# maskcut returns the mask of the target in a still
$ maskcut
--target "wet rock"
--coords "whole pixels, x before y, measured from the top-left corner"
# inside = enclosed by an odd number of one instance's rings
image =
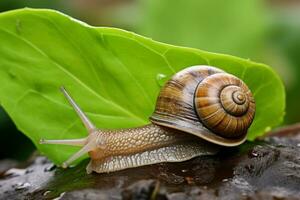
[[[106,193],[102,192],[104,191],[99,191],[96,189],[83,189],[85,190],[80,190],[69,192],[61,193],[59,197],[55,199],[60,200],[66,200],[83,199],[91,200],[108,199],[112,199],[113,195],[114,194]]]
[[[12,186],[15,187],[15,190],[21,190],[26,189],[31,186],[30,183],[26,182],[22,183],[19,183],[15,185]]]
[[[122,191],[122,195],[123,199],[127,200],[134,199],[138,200],[138,199],[142,200],[146,200],[150,198],[148,197],[152,197],[157,196],[157,192],[156,188],[160,187],[155,185],[159,185],[159,182],[157,182],[154,180],[140,180],[142,181],[137,181],[137,182],[131,185]]]
[[[8,170],[4,173],[4,175],[5,177],[10,176],[20,176],[25,174],[27,170],[26,169],[12,168]]]
[[[300,126],[297,126],[270,133],[267,137],[255,142],[248,142],[238,147],[232,148],[223,148],[218,155],[200,157],[181,163],[164,163],[125,170],[113,173],[101,174],[86,174],[85,167],[89,160],[84,161],[74,168],[66,169],[57,168],[44,157],[36,157],[27,168],[18,168],[14,165],[0,177],[0,199],[116,199],[240,199],[300,199]],[[0,162],[0,170],[2,166],[4,162]]]
[[[0,160],[0,175],[2,175],[8,170],[17,166],[18,164],[18,162],[14,160],[8,159],[3,159],[5,160]]]

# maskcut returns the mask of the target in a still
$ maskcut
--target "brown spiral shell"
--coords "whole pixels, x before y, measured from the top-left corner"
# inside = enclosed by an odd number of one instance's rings
[[[208,66],[192,66],[181,71],[174,75],[165,85],[162,89],[158,98],[154,114],[150,118],[153,123],[183,131],[200,137],[213,143],[225,146],[235,146],[240,144],[245,141],[246,137],[247,131],[253,120],[255,112],[255,104],[254,99],[249,89],[244,82],[234,76],[214,67]]]
[[[199,117],[205,126],[219,135],[229,138],[233,138],[245,135],[254,117],[255,107],[254,101],[251,93],[247,86],[239,79],[229,74],[223,73],[215,74],[204,79],[198,86],[195,93],[195,107]]]

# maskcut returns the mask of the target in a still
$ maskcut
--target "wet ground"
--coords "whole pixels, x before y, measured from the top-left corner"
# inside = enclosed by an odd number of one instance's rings
[[[28,166],[20,165],[14,161],[8,160],[0,160],[0,199],[203,199],[207,200],[214,199],[300,199],[300,125],[294,125],[269,134],[266,138],[253,142],[248,142],[236,148],[224,148],[218,155],[199,157],[189,161],[180,163],[166,163],[125,170],[118,172],[106,174],[94,174],[87,175],[85,170],[88,160],[84,161],[77,167],[65,170],[56,167],[44,157],[36,156],[29,162]]]

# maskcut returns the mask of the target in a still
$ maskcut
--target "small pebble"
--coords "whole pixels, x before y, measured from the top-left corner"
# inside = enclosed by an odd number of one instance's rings
[[[33,172],[35,170],[31,169],[27,169],[25,172],[25,174],[28,174]]]
[[[27,182],[23,183],[18,183],[15,188],[15,190],[20,190],[25,189],[31,186],[31,184]]]
[[[45,191],[43,194],[43,196],[46,196],[50,193],[52,192],[50,191]]]
[[[53,170],[57,167],[53,164],[49,166],[44,169],[44,172],[54,171]]]
[[[26,170],[24,169],[12,168],[8,170],[7,170],[4,175],[5,176],[20,176],[25,174],[26,172]]]

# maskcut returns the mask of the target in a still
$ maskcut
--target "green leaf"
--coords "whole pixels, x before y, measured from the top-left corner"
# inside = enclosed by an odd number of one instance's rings
[[[194,49],[173,46],[157,42],[130,32],[112,28],[100,28],[92,27],[55,11],[47,10],[21,9],[0,14],[0,100],[2,105],[14,121],[19,129],[33,141],[40,151],[44,153],[56,163],[61,163],[79,148],[65,146],[51,145],[38,145],[39,138],[54,139],[61,139],[86,137],[86,132],[79,119],[59,90],[59,86],[65,86],[79,105],[99,128],[122,128],[133,127],[147,124],[154,109],[156,99],[160,89],[161,81],[156,78],[162,74],[169,77],[176,72],[186,67],[194,65],[210,65],[218,67],[243,79],[248,85],[254,94],[257,106],[257,110],[255,120],[249,131],[249,140],[261,135],[267,130],[282,121],[285,106],[283,85],[279,78],[270,67],[260,64],[230,56],[210,53]]]

